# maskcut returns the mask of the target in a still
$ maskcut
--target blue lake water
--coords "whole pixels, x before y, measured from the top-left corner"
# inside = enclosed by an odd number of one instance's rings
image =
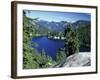
[[[39,45],[36,47],[36,48],[39,53],[41,53],[42,49],[44,49],[47,55],[52,57],[53,58],[57,57],[56,56],[56,54],[59,49],[64,47],[64,41],[63,40],[59,40],[49,39],[45,36],[41,37],[34,38],[31,40]],[[89,48],[82,46],[81,45],[80,52],[85,52],[86,50],[86,52],[90,51],[90,48]]]
[[[37,43],[38,45],[36,48],[40,54],[43,48],[44,49],[47,55],[52,56],[50,57],[55,58],[56,54],[59,49],[59,48],[63,48],[64,46],[64,41],[60,40],[49,39],[46,37],[36,37],[38,38],[33,38],[32,41]]]

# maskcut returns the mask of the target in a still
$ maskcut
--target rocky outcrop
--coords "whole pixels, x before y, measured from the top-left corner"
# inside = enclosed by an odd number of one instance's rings
[[[67,58],[61,66],[62,67],[75,67],[86,66],[90,66],[91,64],[91,54],[88,52],[80,52],[82,53],[77,53],[72,55],[68,57]]]

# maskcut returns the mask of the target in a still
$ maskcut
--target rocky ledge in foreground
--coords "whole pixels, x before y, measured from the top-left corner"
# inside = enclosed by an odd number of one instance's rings
[[[91,56],[89,52],[79,52],[81,53],[77,53],[70,56],[65,60],[61,67],[75,67],[86,66],[90,66],[91,64]]]

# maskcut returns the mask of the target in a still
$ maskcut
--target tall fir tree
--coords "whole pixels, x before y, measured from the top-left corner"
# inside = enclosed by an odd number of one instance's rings
[[[65,42],[65,52],[67,56],[71,55],[75,53],[78,53],[79,52],[80,44],[77,31],[74,29],[71,23],[69,23],[66,27],[64,32]]]

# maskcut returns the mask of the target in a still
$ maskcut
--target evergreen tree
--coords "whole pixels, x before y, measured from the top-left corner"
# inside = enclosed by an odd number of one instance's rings
[[[77,31],[73,28],[73,26],[69,23],[66,28],[64,33],[65,41],[65,52],[67,56],[71,55],[75,53],[79,52],[80,44],[78,37]],[[67,51],[68,51],[68,52],[67,53]]]
[[[63,48],[60,48],[56,56],[56,61],[59,63],[63,61],[64,59],[65,61],[66,55]]]

